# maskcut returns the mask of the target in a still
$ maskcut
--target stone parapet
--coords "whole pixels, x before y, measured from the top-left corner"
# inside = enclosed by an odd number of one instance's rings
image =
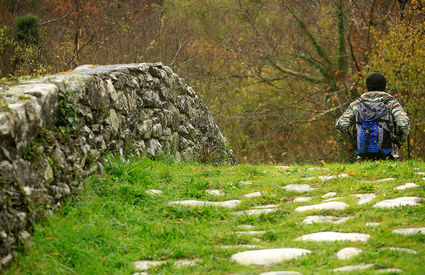
[[[177,160],[211,162],[236,162],[233,153],[227,148],[226,141],[208,110],[191,87],[168,67],[158,63],[152,64],[143,63],[139,64],[108,65],[104,66],[85,65],[78,67],[73,71],[0,87],[0,269],[10,263],[16,250],[33,232],[33,223],[59,206],[65,196],[82,187],[84,177],[91,173],[102,171],[104,158],[109,154],[118,155],[122,158],[132,155],[143,157],[155,157],[161,155],[169,155]]]

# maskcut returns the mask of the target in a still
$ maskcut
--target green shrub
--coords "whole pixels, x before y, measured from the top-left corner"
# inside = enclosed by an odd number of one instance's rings
[[[39,20],[37,16],[31,14],[27,14],[24,16],[15,18],[15,21],[12,30],[13,39],[17,42],[26,44],[39,45],[41,41],[41,37],[39,29]]]

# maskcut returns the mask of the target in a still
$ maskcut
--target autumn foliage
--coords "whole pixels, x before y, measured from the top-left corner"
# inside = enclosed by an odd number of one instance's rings
[[[423,100],[425,95],[423,84],[425,80],[425,4],[418,0],[413,0],[411,5],[405,11],[403,17],[397,18],[386,33],[382,35],[375,33],[376,41],[376,46],[371,53],[370,64],[364,68],[366,72],[380,70],[386,73],[387,78],[391,84],[390,89],[394,95],[398,96],[405,106],[406,110],[410,116],[411,122],[411,132],[405,150],[408,157],[421,158],[425,157],[425,105]]]
[[[80,0],[0,0],[0,51],[2,58],[0,65],[0,77],[23,75],[37,75],[69,70],[79,65],[146,62],[162,62],[187,79],[208,106],[241,162],[310,162],[351,160],[350,145],[345,143],[334,129],[335,120],[355,98],[365,91],[363,82],[366,74],[378,70],[387,76],[391,92],[397,95],[412,119],[412,132],[408,145],[403,149],[406,157],[423,158],[425,154],[424,131],[424,105],[420,99],[423,95],[425,41],[424,36],[424,6],[420,0],[371,1],[315,0],[311,1],[265,0]],[[31,12],[39,18],[38,26],[41,40],[35,44],[21,43],[8,34],[16,19]]]

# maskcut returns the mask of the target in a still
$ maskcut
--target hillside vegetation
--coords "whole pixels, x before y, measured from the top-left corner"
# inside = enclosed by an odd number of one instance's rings
[[[409,235],[396,234],[393,229],[425,227],[425,209],[422,202],[411,202],[407,205],[393,208],[378,208],[372,207],[380,201],[402,197],[425,197],[425,163],[412,161],[400,162],[366,162],[359,164],[324,163],[319,167],[292,165],[288,167],[268,165],[209,166],[192,163],[176,163],[165,158],[163,160],[135,159],[123,162],[118,159],[112,159],[106,164],[104,174],[90,178],[79,195],[71,198],[61,206],[59,211],[37,226],[32,240],[22,245],[27,248],[17,259],[7,274],[132,274],[138,271],[154,274],[257,274],[270,271],[296,271],[302,274],[331,274],[333,269],[349,265],[372,264],[351,274],[373,274],[383,269],[394,272],[404,271],[404,274],[425,274],[425,232]],[[241,265],[233,255],[239,252],[272,248],[295,248],[306,249],[312,252],[296,258],[278,261],[269,265],[253,264]],[[325,231],[369,234],[370,238],[356,241],[321,241],[295,240],[303,235]],[[344,209],[301,211],[300,206],[322,203],[326,200],[348,205]],[[208,205],[192,206],[170,203],[185,200],[212,201],[232,201],[230,207]],[[336,252],[348,246],[362,249],[361,253],[349,259],[337,259]],[[333,222],[342,217],[350,218],[337,223],[324,222],[308,223],[306,218],[313,215],[335,216]],[[289,184],[307,184],[308,190],[303,192],[289,191]],[[363,204],[355,194],[376,194]],[[393,189],[407,183],[410,188],[402,190]]]
[[[401,153],[408,158],[425,158],[425,147],[423,85],[425,78],[425,2],[420,0],[377,1],[363,0],[214,0],[24,0],[0,0],[0,83],[21,77],[46,75],[71,70],[82,64],[117,64],[147,62],[161,62],[186,79],[210,110],[240,162],[259,163],[319,163],[321,159],[330,162],[350,160],[348,146],[334,129],[335,121],[353,100],[366,91],[364,81],[368,74],[375,71],[383,73],[388,81],[387,90],[399,100],[411,119],[411,133]]]

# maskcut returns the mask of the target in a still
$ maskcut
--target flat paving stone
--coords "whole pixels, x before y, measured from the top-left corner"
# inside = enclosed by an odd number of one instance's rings
[[[328,168],[320,167],[312,167],[305,169],[308,171],[323,170],[330,170]]]
[[[389,268],[385,269],[378,269],[374,272],[378,274],[387,273],[403,273],[404,271],[400,269],[396,268]]]
[[[306,249],[294,248],[277,248],[275,249],[252,250],[248,251],[240,252],[231,256],[232,260],[242,265],[255,265],[268,266],[279,263],[283,261],[298,258],[307,254],[311,253],[311,251]]]
[[[291,202],[296,202],[294,203],[301,202],[307,202],[313,199],[310,197],[297,197]]]
[[[350,176],[347,174],[336,174],[338,175],[322,176],[317,177],[321,180],[328,180],[338,178],[344,178]]]
[[[262,193],[260,192],[256,192],[252,193],[246,194],[243,196],[246,198],[253,198],[262,196]]]
[[[380,223],[378,222],[367,222],[365,225],[369,227],[376,227],[380,225]]]
[[[420,186],[419,185],[409,182],[411,183],[406,183],[406,184],[395,187],[394,186],[394,190],[403,190],[413,188]]]
[[[418,203],[423,199],[420,197],[400,197],[400,198],[385,200],[377,203],[372,207],[377,208],[391,208],[403,206],[417,206],[421,205]]]
[[[178,260],[174,262],[174,265],[178,267],[187,266],[193,266],[195,265],[200,261],[196,259],[192,260],[184,259],[182,260]]]
[[[323,223],[328,223],[339,224],[347,221],[352,217],[343,217],[329,216],[311,215],[312,216],[307,216],[303,221],[304,224]]]
[[[224,194],[224,193],[217,189],[207,189],[206,192],[207,193],[211,195],[219,196],[223,196]]]
[[[341,260],[346,260],[354,257],[360,254],[363,250],[359,248],[355,247],[347,247],[340,250],[336,253],[336,257]]]
[[[133,266],[136,271],[143,271],[155,266],[157,266],[166,263],[166,261],[165,260],[161,261],[149,261],[143,260],[141,261],[137,261],[133,262]],[[192,260],[185,259],[181,260],[176,260],[174,263],[174,265],[178,267],[185,266],[192,266],[196,264],[200,260]]]
[[[338,194],[336,192],[330,192],[325,194],[321,197],[323,198],[327,198],[325,199],[334,197]]]
[[[363,270],[368,269],[374,267],[374,264],[363,264],[359,265],[351,265],[345,266],[338,268],[333,269],[334,272],[343,272],[359,270]]]
[[[242,211],[238,211],[233,213],[235,215],[245,215],[245,214],[249,216],[254,216],[264,214],[266,214],[278,211],[278,209],[274,208],[267,208],[265,209],[251,209]]]
[[[384,182],[397,180],[394,178],[385,178],[381,179],[375,180],[375,182]]]
[[[369,234],[361,233],[346,233],[338,232],[326,231],[324,232],[320,232],[304,235],[300,237],[296,238],[296,240],[309,241],[315,241],[319,242],[324,241],[356,241],[365,242],[371,237]]]
[[[391,247],[383,247],[378,250],[382,251],[386,251],[388,250],[393,251],[404,252],[412,254],[417,254],[417,251],[412,249],[405,248]]]
[[[339,200],[344,199],[341,197],[335,197],[331,198],[324,200],[324,202],[336,201]]]
[[[290,168],[290,166],[275,166],[276,169],[281,169],[285,170]]]
[[[154,189],[150,189],[145,192],[151,195],[161,195],[163,192],[160,190]]]
[[[347,204],[343,202],[325,202],[323,203],[317,204],[304,206],[300,206],[295,209],[296,212],[302,212],[314,210],[342,210],[348,207],[348,204]]]
[[[311,191],[316,190],[311,185],[307,184],[291,184],[281,187],[287,191],[290,191],[299,192],[299,193]]]
[[[405,235],[424,234],[425,236],[425,227],[420,227],[418,228],[407,228],[395,229],[391,232],[395,233]]]
[[[358,198],[358,204],[360,205],[368,203],[373,200],[376,196],[376,194],[370,193],[366,194],[355,194],[355,197]]]
[[[136,271],[141,271],[149,269],[151,267],[160,265],[166,263],[166,261],[147,261],[141,260],[143,261],[137,261],[133,262],[133,266]]]
[[[251,207],[254,209],[267,209],[276,208],[280,206],[281,205],[275,204],[266,204],[268,205],[263,205]]]
[[[415,174],[420,175],[425,175],[425,172],[415,172]]]
[[[215,202],[208,201],[188,200],[184,200],[182,201],[173,201],[169,202],[170,205],[174,205],[193,206],[213,206],[231,208],[236,207],[242,201],[238,200],[234,200]]]
[[[261,273],[258,275],[301,275],[303,274],[295,271],[272,271],[270,272]]]

